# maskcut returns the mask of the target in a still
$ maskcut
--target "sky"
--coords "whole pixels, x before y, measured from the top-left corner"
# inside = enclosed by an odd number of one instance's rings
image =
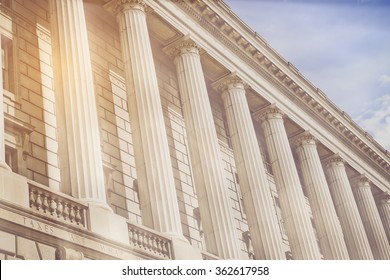
[[[348,113],[358,125],[371,134],[385,149],[390,150],[390,0],[245,0],[224,0],[235,14],[239,16],[251,29],[257,32],[284,58],[294,64],[305,77],[324,92],[340,109]]]

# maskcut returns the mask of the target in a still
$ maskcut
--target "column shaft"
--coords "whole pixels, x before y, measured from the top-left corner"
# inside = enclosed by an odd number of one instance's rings
[[[71,195],[89,202],[98,204],[107,207],[100,144],[100,135],[96,102],[88,42],[87,32],[83,4],[82,0],[69,1],[65,0],[52,1],[53,8],[52,27],[58,38],[58,48],[53,48],[55,54],[59,60],[56,65],[60,73],[57,91],[58,97],[57,102],[58,106],[62,107],[62,111],[67,111],[63,114],[64,132],[64,139],[61,139],[62,151],[66,151],[67,162],[61,165],[63,182],[69,183]]]
[[[387,236],[388,241],[390,244],[390,193],[386,192],[386,193],[381,194],[378,199],[378,211],[382,221],[383,226]]]
[[[326,169],[330,190],[339,220],[344,234],[344,238],[346,243],[350,258],[359,260],[369,259],[373,259],[372,253],[359,213],[346,172],[344,162],[339,156],[335,156],[325,161]]]
[[[168,47],[176,56],[175,63],[178,77],[178,81],[189,146],[192,169],[194,174],[195,185],[197,189],[199,206],[204,232],[207,250],[224,258],[231,259],[239,258],[238,239],[236,235],[234,222],[231,208],[229,202],[228,191],[223,172],[221,154],[208,95],[201,64],[199,50],[196,44],[190,40],[183,40],[175,43]]]
[[[130,118],[135,149],[135,156],[137,168],[137,175],[140,195],[143,223],[147,226],[159,231],[169,233],[173,235],[182,236],[182,230],[172,167],[160,96],[147,26],[144,1],[127,0],[129,1],[115,1],[111,2],[114,6],[112,11],[116,14],[119,25],[122,50],[126,76],[126,84]]]
[[[306,133],[300,136],[292,143],[296,146],[296,150],[301,168],[304,183],[308,196],[312,211],[314,221],[318,234],[320,246],[325,259],[349,259],[347,248],[344,240],[343,235],[333,202],[331,196],[325,176],[318,153],[314,137]]]
[[[320,254],[312,225],[301,185],[284,125],[282,112],[273,106],[269,107],[255,115],[261,120],[266,143],[269,153],[277,187],[282,214],[284,220],[292,254],[294,259],[320,259]]]
[[[4,103],[3,90],[4,92],[3,85],[3,78],[2,67],[0,67],[0,168],[6,169],[7,170],[11,170],[9,166],[6,164],[5,159],[5,134],[4,115]],[[3,65],[2,58],[1,54],[0,57],[0,66]],[[0,34],[0,47],[1,45],[1,39],[2,39]]]
[[[282,249],[282,239],[280,231],[269,185],[266,175],[255,132],[249,108],[243,83],[238,79],[233,76],[218,82],[216,87],[223,92],[222,97],[224,101],[224,105],[238,174],[243,202],[245,206],[248,223],[255,255],[257,259],[285,259],[285,255]]]
[[[364,175],[359,177],[353,181],[353,193],[355,197],[357,205],[368,239],[373,255],[375,259],[382,259],[386,260],[390,259],[390,249],[389,245],[384,228],[377,209],[368,179]]]

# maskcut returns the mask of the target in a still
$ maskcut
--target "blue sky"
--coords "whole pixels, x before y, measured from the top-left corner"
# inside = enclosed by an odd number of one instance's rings
[[[390,1],[372,0],[275,0],[225,0],[235,13],[254,30],[267,40],[271,46],[287,60],[293,63],[307,79],[322,90],[342,110],[346,111],[361,127],[367,131],[386,149],[390,151]]]

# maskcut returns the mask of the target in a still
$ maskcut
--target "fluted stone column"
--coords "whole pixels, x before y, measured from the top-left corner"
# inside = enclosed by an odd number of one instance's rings
[[[239,258],[238,238],[236,235],[234,222],[231,208],[229,202],[228,191],[225,177],[223,171],[221,154],[206,86],[200,59],[199,46],[189,38],[186,37],[165,48],[166,52],[175,57],[174,62],[176,66],[179,88],[181,95],[181,99],[189,146],[191,162],[194,175],[194,179],[198,194],[199,207],[203,226],[207,250],[221,257],[231,259]]]
[[[283,120],[283,114],[276,106],[271,105],[255,114],[255,119],[261,122],[267,147],[270,157],[282,212],[283,220],[284,220],[292,254],[294,259],[321,259],[320,254],[313,228],[311,222],[303,192],[288,139]]]
[[[390,260],[390,248],[384,228],[376,206],[374,198],[371,189],[370,182],[365,175],[361,175],[351,180],[353,187],[353,192],[359,211],[371,248],[374,258],[377,259]]]
[[[112,238],[128,243],[128,235],[125,221],[121,217],[114,215],[111,209],[106,202],[106,197],[100,141],[100,133],[98,121],[97,107],[93,81],[86,24],[82,0],[56,0],[50,1],[51,9],[51,17],[52,29],[56,39],[53,45],[53,53],[55,58],[54,65],[58,71],[55,78],[56,82],[57,105],[65,113],[60,123],[64,128],[59,128],[64,134],[60,139],[60,145],[64,146],[62,155],[68,159],[67,163],[62,162],[61,170],[68,170],[67,175],[63,172],[64,181],[70,185],[70,191],[71,195],[84,201],[89,204],[89,223],[92,230]]]
[[[310,133],[306,132],[295,137],[291,141],[296,150],[301,168],[304,184],[306,188],[312,212],[314,223],[316,227],[320,245],[325,259],[349,259],[348,251],[346,246],[341,228],[331,196],[325,176],[319,156],[317,151],[316,140]]]
[[[212,84],[216,89],[222,93],[229,131],[232,143],[238,176],[240,179],[240,184],[241,192],[246,211],[250,234],[254,250],[255,255],[257,259],[285,259],[285,255],[282,249],[282,240],[270,189],[263,164],[247,100],[243,82],[235,75],[230,75]]]
[[[387,236],[388,241],[390,244],[390,192],[384,192],[377,197],[377,205],[379,214],[382,221],[383,226]]]
[[[3,86],[3,82],[2,67],[0,67],[0,165],[0,169],[4,169],[9,171],[12,169],[6,164],[5,157],[5,140],[4,113]],[[0,56],[0,66],[2,65],[2,56]],[[0,37],[0,46],[1,44],[1,35]]]
[[[160,96],[146,19],[146,5],[144,1],[138,0],[114,0],[107,4],[106,8],[116,16],[119,26],[122,53],[126,76],[126,85],[130,118],[132,129],[137,170],[137,177],[139,188],[143,223],[150,228],[175,236],[182,237],[182,230],[173,173]]]
[[[324,160],[324,162],[330,190],[339,220],[342,228],[350,259],[365,260],[373,259],[372,252],[363,225],[351,188],[345,168],[345,162],[338,154],[333,156]]]

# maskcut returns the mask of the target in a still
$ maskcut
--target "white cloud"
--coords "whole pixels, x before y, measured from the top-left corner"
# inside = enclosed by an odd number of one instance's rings
[[[375,138],[385,149],[390,150],[390,94],[387,94],[375,100],[374,100],[372,108],[363,115],[358,117],[357,122]]]

